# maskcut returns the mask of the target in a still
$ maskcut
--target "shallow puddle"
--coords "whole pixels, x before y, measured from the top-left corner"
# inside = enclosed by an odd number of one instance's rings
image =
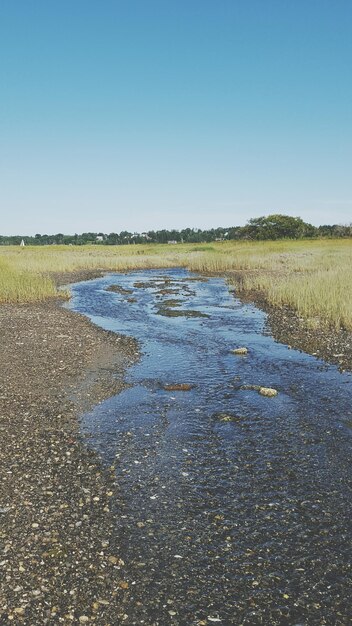
[[[277,343],[265,331],[265,315],[253,306],[240,304],[221,278],[200,279],[186,271],[165,269],[116,274],[73,286],[71,308],[85,314],[101,327],[138,338],[143,357],[128,373],[129,389],[101,404],[82,418],[82,432],[107,465],[116,464],[120,498],[114,503],[117,536],[125,566],[123,574],[129,588],[121,590],[121,622],[127,624],[167,625],[244,624],[349,624],[351,600],[351,468],[351,404],[352,376],[309,356]],[[176,316],[159,315],[171,297],[178,300],[167,310],[181,312]],[[277,389],[277,397],[264,397],[258,391],[261,387]],[[230,351],[241,346],[248,348],[248,354],[236,355]]]

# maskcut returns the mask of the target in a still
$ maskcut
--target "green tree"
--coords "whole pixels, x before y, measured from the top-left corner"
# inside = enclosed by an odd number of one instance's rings
[[[242,230],[242,235],[249,238],[261,240],[271,240],[287,238],[296,239],[313,236],[316,234],[316,229],[310,224],[306,223],[299,217],[294,217],[281,214],[272,214],[272,215],[255,218],[250,219],[248,223]]]

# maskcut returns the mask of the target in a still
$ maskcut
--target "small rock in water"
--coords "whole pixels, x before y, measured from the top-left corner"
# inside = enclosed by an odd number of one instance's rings
[[[187,383],[181,383],[179,384],[168,384],[164,385],[164,390],[167,391],[189,391],[192,389],[192,385]]]
[[[272,388],[260,387],[259,392],[262,395],[266,397],[273,397],[278,395],[278,391],[276,389]]]
[[[230,351],[232,352],[232,353],[236,355],[244,355],[248,354],[248,348],[244,347],[238,347],[240,348],[236,348]]]
[[[230,414],[221,412],[215,414],[214,417],[220,421],[225,422],[237,422],[241,421],[242,418],[239,416],[234,414]]]

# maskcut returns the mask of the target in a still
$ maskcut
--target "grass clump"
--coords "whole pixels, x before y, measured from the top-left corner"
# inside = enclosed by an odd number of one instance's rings
[[[10,266],[0,258],[0,302],[9,303],[13,302],[18,303],[41,301],[57,296],[58,293],[53,282],[50,278],[29,271],[16,269]]]

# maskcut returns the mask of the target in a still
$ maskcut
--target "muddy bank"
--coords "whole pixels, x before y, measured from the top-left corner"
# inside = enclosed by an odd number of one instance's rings
[[[4,305],[0,307],[1,358],[0,363],[0,424],[1,436],[0,459],[0,625],[16,623],[32,625],[68,623],[117,623],[119,595],[124,585],[123,565],[113,540],[110,502],[116,490],[114,468],[105,472],[96,457],[79,438],[77,415],[123,389],[124,370],[137,358],[138,348],[134,340],[102,331],[80,316],[61,308],[57,301],[38,305]]]
[[[337,365],[343,370],[352,371],[352,332],[340,329],[327,328],[319,324],[312,328],[307,325],[307,321],[288,306],[276,307],[269,304],[263,293],[253,290],[248,291],[236,291],[236,296],[244,302],[251,302],[268,314],[267,331],[279,342],[318,357],[330,363]],[[244,272],[235,271],[223,274],[229,281],[240,283]]]
[[[287,344],[294,348],[318,357],[329,363],[337,365],[343,370],[347,370],[352,371],[352,333],[342,329],[337,330],[333,329],[329,329],[319,326],[312,328],[307,327],[306,320],[298,315],[289,306],[279,307],[274,307],[269,305],[262,294],[255,292],[250,292],[243,295],[243,299],[254,303],[268,314],[267,325],[267,329],[276,341]],[[242,294],[240,296],[242,300]]]
[[[49,272],[48,275],[55,283],[58,287],[70,284],[76,282],[84,281],[96,278],[101,277],[106,273],[106,270],[101,269],[97,268],[98,269],[86,269],[76,270],[73,272]]]

